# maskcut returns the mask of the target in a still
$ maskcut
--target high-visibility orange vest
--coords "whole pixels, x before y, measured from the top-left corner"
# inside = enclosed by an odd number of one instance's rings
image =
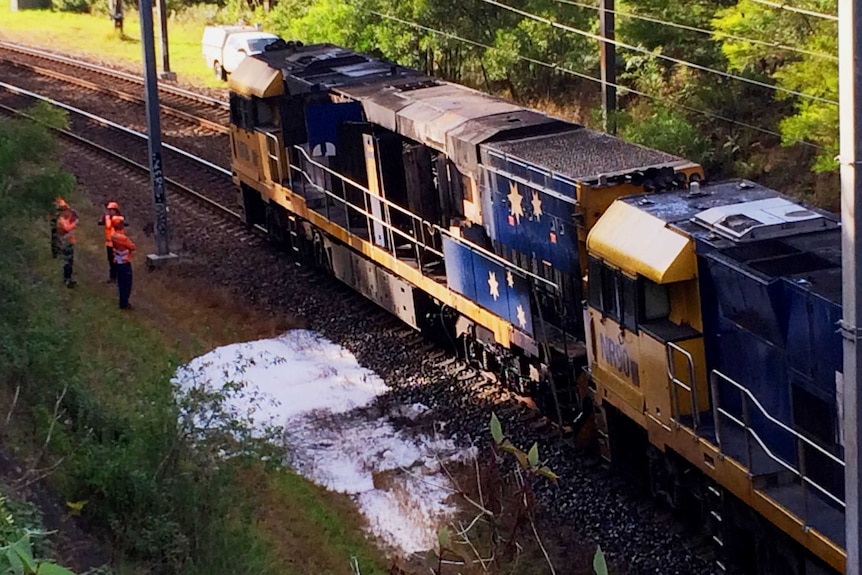
[[[112,236],[114,232],[112,225],[112,214],[102,214],[102,222],[104,226],[105,246],[112,246]]]
[[[130,263],[131,261],[132,254],[136,248],[135,244],[133,243],[123,231],[117,230],[112,234],[112,241],[114,252],[114,259],[115,263],[120,264]]]
[[[73,245],[75,244],[75,231],[77,224],[77,219],[70,213],[64,212],[58,220],[57,225],[58,233],[63,241]]]

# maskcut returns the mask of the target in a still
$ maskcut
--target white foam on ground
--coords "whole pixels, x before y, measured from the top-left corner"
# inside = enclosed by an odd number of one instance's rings
[[[463,458],[452,442],[421,435],[408,435],[394,429],[388,416],[376,417],[364,408],[387,389],[377,374],[360,366],[350,352],[309,330],[293,330],[277,338],[224,346],[194,360],[179,370],[176,378],[184,388],[205,384],[217,389],[229,381],[245,381],[245,397],[232,398],[231,408],[238,414],[251,414],[260,430],[268,423],[284,426],[290,465],[304,476],[332,490],[351,495],[368,521],[371,531],[389,545],[405,554],[424,551],[435,546],[437,529],[445,524],[455,511],[451,501],[452,485],[438,462]],[[419,404],[394,408],[393,416],[414,418],[428,409]]]

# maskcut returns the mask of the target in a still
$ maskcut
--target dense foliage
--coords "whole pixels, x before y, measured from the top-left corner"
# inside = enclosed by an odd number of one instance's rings
[[[43,272],[48,246],[47,212],[57,194],[76,202],[74,177],[61,169],[55,157],[55,141],[44,125],[63,126],[64,114],[41,105],[31,112],[41,123],[19,120],[0,120],[0,249],[0,401],[0,442],[5,450],[15,446],[27,481],[46,479],[67,499],[70,509],[82,514],[109,537],[117,551],[144,564],[150,573],[252,573],[264,575],[275,571],[256,533],[252,505],[255,494],[239,480],[241,475],[282,460],[273,440],[280,432],[252,433],[251,416],[226,409],[229,397],[246,393],[240,377],[219,389],[181,388],[171,378],[179,361],[168,354],[163,340],[116,313],[114,302],[95,297],[46,283]],[[0,500],[0,572],[5,573],[2,556],[23,559],[30,542],[15,538],[15,532],[4,532],[5,512]],[[198,373],[184,375],[203,385]],[[33,563],[41,574],[52,569]]]

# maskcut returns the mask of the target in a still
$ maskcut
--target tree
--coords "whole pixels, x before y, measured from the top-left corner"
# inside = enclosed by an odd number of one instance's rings
[[[719,35],[730,70],[756,72],[772,78],[778,87],[825,99],[838,100],[837,22],[773,8],[747,0],[741,0],[735,6],[719,11],[713,23],[718,33],[760,39],[770,44],[753,43]],[[779,124],[784,144],[791,145],[800,140],[813,142],[826,148],[818,154],[814,167],[816,171],[837,170],[837,165],[834,159],[838,146],[838,108],[834,105],[808,99],[796,98],[792,100],[794,111]],[[795,5],[831,15],[837,12],[837,0],[809,0]],[[780,95],[777,97],[787,99],[793,96]],[[794,48],[805,52],[788,49]]]

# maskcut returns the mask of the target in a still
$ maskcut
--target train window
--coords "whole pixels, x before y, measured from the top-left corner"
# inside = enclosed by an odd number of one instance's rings
[[[619,315],[620,303],[618,297],[619,293],[618,282],[618,277],[615,270],[602,265],[602,294],[603,312],[615,320],[619,320]]]
[[[230,94],[230,111],[231,123],[244,130],[254,130],[254,107],[251,99],[243,97],[237,94]]]
[[[262,99],[258,98],[254,98],[255,126],[262,127],[272,127],[274,120],[272,109],[269,103]]]
[[[670,301],[668,289],[667,285],[660,285],[643,277],[641,280],[642,297],[642,321],[647,322],[665,318],[670,315]]]
[[[603,310],[602,301],[602,265],[598,260],[590,258],[588,265],[588,304],[592,307],[599,310]]]
[[[633,332],[637,330],[637,280],[621,274],[618,274],[618,285],[620,293],[619,299],[622,309],[621,320],[622,326]]]

